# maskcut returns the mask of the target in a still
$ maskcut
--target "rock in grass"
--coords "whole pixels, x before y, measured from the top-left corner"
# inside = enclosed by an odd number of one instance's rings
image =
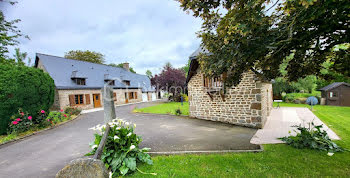
[[[89,158],[81,158],[72,161],[56,174],[56,178],[107,178],[110,176],[109,175],[102,161],[100,160]]]

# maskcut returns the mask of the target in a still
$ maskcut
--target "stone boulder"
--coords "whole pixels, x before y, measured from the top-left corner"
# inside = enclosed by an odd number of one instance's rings
[[[81,158],[72,161],[56,174],[56,178],[108,178],[109,174],[104,165],[102,161],[100,160],[89,158]]]

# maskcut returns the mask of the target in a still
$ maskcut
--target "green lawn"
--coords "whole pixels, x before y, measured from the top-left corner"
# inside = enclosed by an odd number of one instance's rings
[[[156,156],[152,158],[154,161],[154,166],[143,165],[139,169],[149,172],[153,172],[157,173],[159,177],[248,177],[316,177],[321,176],[350,177],[350,152],[337,153],[330,157],[324,152],[306,149],[299,150],[283,144],[275,145],[264,145],[265,152],[257,153],[238,153],[222,154],[200,155],[186,155],[164,156]],[[314,107],[314,113],[343,139],[335,142],[341,146],[350,149],[350,107],[345,107],[323,106],[318,105]],[[282,103],[281,106],[296,107],[304,107],[308,105],[302,105]],[[149,175],[143,175],[139,173],[130,175],[136,177],[154,177]]]
[[[180,109],[182,113],[182,115],[189,115],[189,106],[188,102],[184,102],[182,107],[181,102],[168,102],[170,103],[166,103],[158,105],[148,107],[144,108],[137,108],[133,111],[136,112],[150,113],[161,114],[171,114],[175,115],[175,111],[176,109]]]

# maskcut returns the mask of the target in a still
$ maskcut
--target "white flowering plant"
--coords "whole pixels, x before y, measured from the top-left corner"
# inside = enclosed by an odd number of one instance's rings
[[[115,119],[108,123],[110,130],[102,154],[101,159],[105,164],[106,168],[110,171],[110,177],[114,177],[123,176],[136,170],[142,173],[144,173],[137,168],[137,164],[144,163],[152,165],[153,163],[149,154],[147,152],[151,149],[147,148],[140,149],[138,146],[142,141],[141,137],[134,133],[135,125],[120,119]],[[99,145],[106,127],[105,125],[98,125],[89,129],[96,131],[95,136],[95,141],[90,144],[92,151],[85,156],[94,155]]]

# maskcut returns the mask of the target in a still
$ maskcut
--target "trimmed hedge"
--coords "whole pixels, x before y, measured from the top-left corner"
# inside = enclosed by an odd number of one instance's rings
[[[37,117],[40,110],[44,110],[47,111],[52,105],[54,101],[55,87],[53,79],[46,73],[45,73],[40,69],[29,67],[12,65],[0,64],[0,135],[5,134],[7,130],[10,119],[11,116],[17,113],[19,108],[33,116],[33,119]]]
[[[316,91],[315,91],[311,93],[289,93],[284,96],[283,99],[284,102],[294,103],[298,104],[302,103],[300,104],[305,104],[306,101],[308,97],[313,96],[315,96],[319,101],[320,103],[321,93],[322,92]]]

